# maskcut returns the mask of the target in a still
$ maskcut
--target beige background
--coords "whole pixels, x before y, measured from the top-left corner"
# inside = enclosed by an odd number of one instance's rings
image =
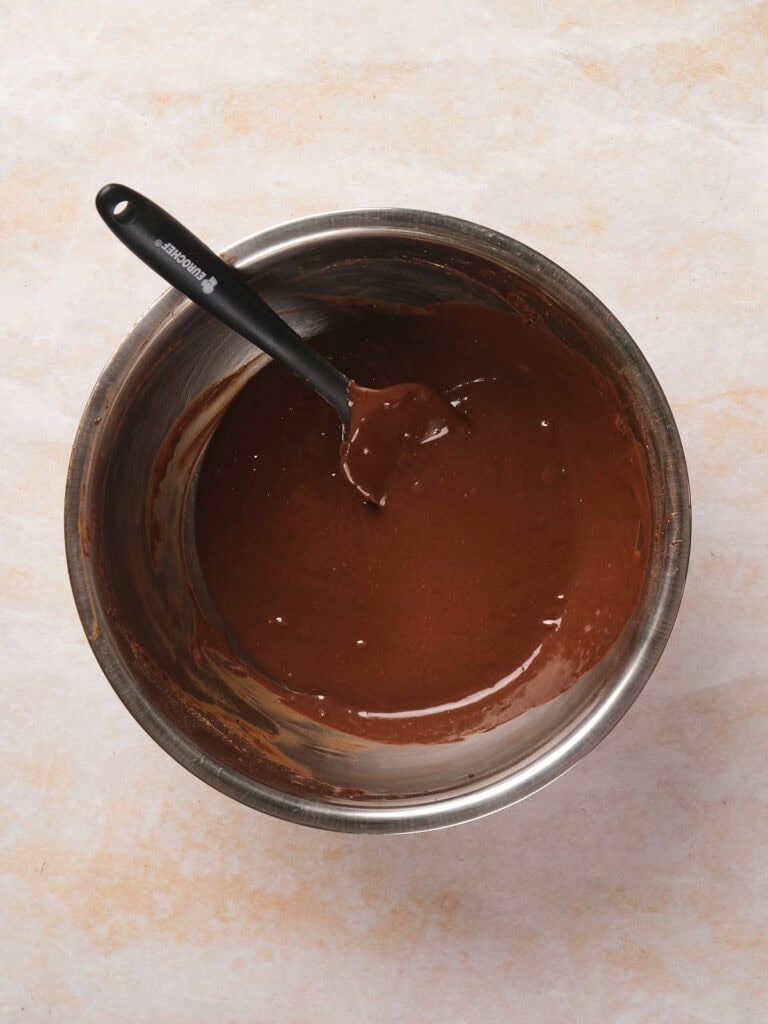
[[[61,3],[5,0],[1,4],[1,372],[2,769],[0,1018],[4,1021],[214,1024],[325,1022],[764,1022],[768,1011],[766,523],[767,6],[745,0],[597,0],[587,3],[487,0]],[[584,763],[524,804],[477,823],[422,836],[367,839],[311,832],[255,814],[209,789],[176,765],[142,733],[106,684],[84,640],[69,592],[63,555],[62,502],[69,447],[88,392],[112,350],[163,285],[113,240],[92,209],[94,192],[111,179],[145,190],[218,246],[293,215],[364,205],[408,205],[466,217],[516,236],[564,266],[600,296],[633,334],[656,370],[678,418],[692,474],[696,534],[687,594],[675,634],[652,681],[624,722]]]

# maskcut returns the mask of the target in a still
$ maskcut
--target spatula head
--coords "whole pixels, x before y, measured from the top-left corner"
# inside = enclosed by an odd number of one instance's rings
[[[341,466],[347,478],[365,499],[381,507],[386,504],[389,483],[401,462],[418,446],[438,442],[452,433],[464,433],[467,425],[448,400],[423,384],[405,383],[381,389],[368,389],[350,382],[349,393],[351,424],[341,447]]]

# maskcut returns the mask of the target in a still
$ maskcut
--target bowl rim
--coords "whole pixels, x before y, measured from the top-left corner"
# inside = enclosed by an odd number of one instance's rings
[[[657,437],[664,481],[666,515],[675,517],[675,538],[666,538],[665,567],[657,582],[649,616],[636,647],[610,691],[579,722],[554,742],[541,757],[467,793],[437,795],[433,800],[376,806],[286,793],[258,783],[201,751],[176,725],[164,718],[141,692],[111,633],[98,627],[90,597],[93,568],[80,536],[81,513],[90,469],[98,447],[98,422],[113,392],[127,374],[145,343],[167,318],[191,303],[172,288],[165,291],[133,326],[99,376],[87,402],[76,433],[68,469],[64,507],[65,549],[72,591],[86,637],[101,668],[115,692],[140,725],[171,756],[204,782],[246,805],[285,820],[312,827],[352,833],[404,833],[436,829],[479,818],[524,799],[568,771],[615,727],[644,687],[666,646],[682,600],[690,554],[691,510],[687,469],[681,440],[666,398],[647,360],[625,329],[593,293],[553,261],[513,238],[469,221],[433,212],[394,207],[331,211],[290,220],[244,237],[220,252],[223,258],[240,269],[250,268],[284,250],[311,245],[313,239],[386,233],[446,243],[502,263],[567,296],[570,308],[599,319],[637,370],[636,380],[653,422],[662,424]]]

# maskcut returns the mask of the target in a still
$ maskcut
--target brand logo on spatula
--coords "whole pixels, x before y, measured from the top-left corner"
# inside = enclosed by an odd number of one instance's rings
[[[214,276],[208,276],[205,270],[199,267],[182,252],[170,242],[164,242],[159,238],[155,240],[155,247],[159,248],[201,283],[201,288],[205,294],[211,294],[219,283]]]

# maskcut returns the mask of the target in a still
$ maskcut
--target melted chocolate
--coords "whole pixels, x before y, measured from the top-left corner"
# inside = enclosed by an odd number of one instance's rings
[[[638,601],[646,564],[650,514],[643,450],[628,428],[616,390],[585,357],[511,313],[450,303],[411,315],[362,314],[359,324],[312,340],[342,371],[365,387],[351,391],[353,420],[371,435],[370,451],[383,445],[387,484],[384,508],[365,501],[349,483],[339,461],[340,423],[326,403],[274,362],[253,377],[225,414],[209,445],[200,474],[196,503],[196,539],[203,576],[232,646],[252,668],[255,691],[263,685],[301,714],[353,734],[392,742],[441,741],[486,728],[564,691],[605,655],[627,623]],[[386,434],[390,416],[371,416],[364,388],[379,388],[416,380],[442,396],[439,417],[430,401],[407,392],[394,436]],[[415,412],[421,433],[403,450],[401,424]],[[462,429],[444,429],[448,412]]]

